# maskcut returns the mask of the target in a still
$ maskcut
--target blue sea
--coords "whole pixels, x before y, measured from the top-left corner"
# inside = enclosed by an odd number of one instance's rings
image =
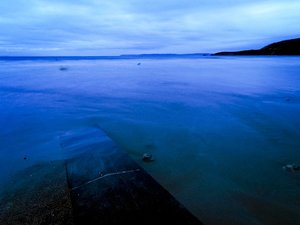
[[[300,225],[300,171],[289,172],[282,168],[288,164],[300,165],[300,57],[226,57],[204,56],[202,57],[102,58],[58,59],[52,58],[0,59],[0,189],[6,189],[9,181],[19,172],[36,164],[63,159],[59,138],[63,133],[81,128],[100,127],[120,146],[188,209],[205,224],[210,225],[264,225]],[[140,159],[144,153],[151,153],[156,161],[146,164]]]

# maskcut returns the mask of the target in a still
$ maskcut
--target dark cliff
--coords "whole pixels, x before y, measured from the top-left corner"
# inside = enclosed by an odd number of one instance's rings
[[[213,55],[300,55],[300,38],[296,38],[298,39],[294,39],[277,42],[266,46],[260,49],[256,50],[248,50],[232,52],[220,52]]]

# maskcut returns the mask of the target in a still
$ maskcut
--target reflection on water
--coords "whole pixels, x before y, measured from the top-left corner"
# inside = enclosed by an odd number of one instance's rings
[[[180,201],[206,224],[281,224],[300,224],[300,172],[289,173],[281,168],[287,164],[300,164],[300,62],[298,57],[232,57],[216,58],[212,57],[199,59],[141,60],[141,66],[137,66],[137,60],[63,61],[59,62],[49,61],[0,62],[0,152],[0,187],[5,188],[10,179],[19,171],[41,162],[58,160],[63,157],[58,136],[67,131],[83,127],[100,126],[139,163]],[[156,162],[144,164],[141,158],[144,152],[151,153],[154,157]],[[63,67],[69,70],[59,70]]]

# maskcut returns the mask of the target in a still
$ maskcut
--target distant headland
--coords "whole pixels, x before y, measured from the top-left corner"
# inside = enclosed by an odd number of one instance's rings
[[[223,56],[246,55],[300,55],[300,38],[296,39],[286,40],[274,43],[273,43],[262,48],[257,50],[249,50],[230,52],[219,52],[212,55]]]
[[[69,60],[107,60],[130,59],[165,59],[188,58],[186,59],[200,58],[214,56],[232,56],[269,55],[282,55],[291,56],[300,55],[300,38],[297,38],[273,43],[264,47],[260,49],[254,50],[247,50],[227,52],[220,52],[212,54],[210,53],[190,53],[184,54],[164,53],[142,54],[125,54],[121,55],[101,56],[0,56],[0,61],[12,61],[35,60],[47,61],[50,60],[58,61]]]

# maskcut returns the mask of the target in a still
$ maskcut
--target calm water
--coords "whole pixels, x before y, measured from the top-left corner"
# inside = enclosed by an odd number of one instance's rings
[[[65,131],[87,127],[99,126],[106,132],[181,202],[207,225],[248,224],[259,225],[264,224],[293,225],[300,224],[300,172],[290,173],[281,168],[286,164],[300,164],[300,57],[205,57],[197,59],[156,59],[52,61],[0,61],[0,188],[4,186],[15,173],[37,163],[61,159],[62,155],[58,137]],[[141,155],[146,152],[152,153],[156,162],[145,165],[141,160]],[[60,66],[68,67],[67,71],[59,71]]]

